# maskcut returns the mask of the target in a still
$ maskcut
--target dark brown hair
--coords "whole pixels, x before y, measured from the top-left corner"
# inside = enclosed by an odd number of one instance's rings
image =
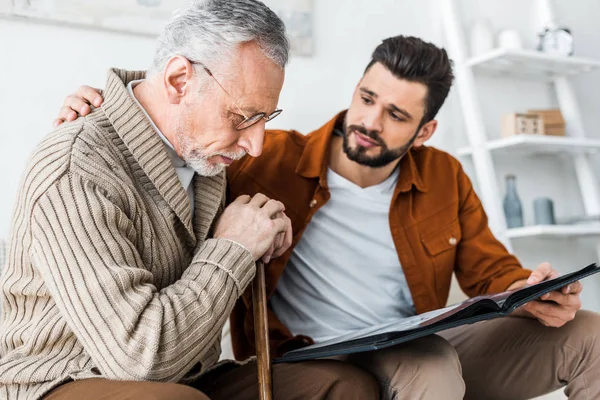
[[[398,78],[413,82],[422,83],[428,88],[425,107],[425,112],[422,124],[434,119],[445,100],[448,94],[454,78],[452,67],[452,62],[448,57],[446,50],[415,37],[401,36],[386,38],[375,50],[372,55],[372,59],[365,70],[365,74],[372,65],[379,62]]]

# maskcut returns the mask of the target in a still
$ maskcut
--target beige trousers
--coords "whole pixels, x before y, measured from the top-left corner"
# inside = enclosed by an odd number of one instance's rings
[[[71,382],[61,385],[45,396],[43,400],[253,400],[258,398],[257,373],[256,364],[251,363],[227,369],[221,368],[204,375],[199,381],[190,386],[176,383],[116,381],[105,379],[89,379]],[[333,360],[320,360],[294,364],[273,364],[273,396],[275,400],[362,400],[379,398],[378,386],[372,376],[361,369],[349,364]]]
[[[549,328],[532,319],[511,317],[482,322],[445,331],[436,336],[427,337],[382,350],[345,356],[341,359],[359,366],[373,374],[379,382],[383,399],[411,399],[451,400],[468,399],[485,400],[489,399],[508,400],[530,399],[556,390],[564,386],[566,395],[573,400],[600,400],[600,315],[580,310],[574,320],[559,328]]]

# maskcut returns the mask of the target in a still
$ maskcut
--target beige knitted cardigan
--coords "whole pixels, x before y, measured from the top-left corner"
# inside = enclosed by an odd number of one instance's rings
[[[220,334],[237,298],[254,276],[254,261],[251,254],[238,244],[226,240],[210,238],[211,225],[222,210],[226,183],[224,172],[214,177],[194,177],[195,211],[194,216],[186,193],[180,183],[160,139],[127,91],[126,84],[145,75],[141,72],[111,70],[108,75],[104,105],[89,116],[61,126],[42,141],[29,162],[18,197],[12,228],[6,270],[0,283],[2,317],[0,321],[0,399],[37,399],[65,380],[101,377],[118,380],[190,381],[216,363],[220,353]]]

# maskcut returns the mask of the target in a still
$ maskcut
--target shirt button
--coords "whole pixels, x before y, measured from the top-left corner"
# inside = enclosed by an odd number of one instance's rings
[[[316,198],[315,200],[314,198],[309,204],[310,207],[312,208],[316,206],[317,202]]]
[[[455,237],[451,237],[449,240],[449,244],[453,246],[455,246],[458,242],[458,241]]]

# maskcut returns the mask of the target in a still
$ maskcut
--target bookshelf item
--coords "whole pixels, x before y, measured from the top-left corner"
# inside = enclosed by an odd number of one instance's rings
[[[558,109],[550,109],[546,110],[529,110],[528,113],[542,117],[544,128],[544,134],[552,136],[565,136],[566,126],[565,120],[560,110]]]
[[[504,137],[510,137],[516,135],[520,135],[524,134],[529,135],[544,135],[544,121],[541,115],[528,113],[509,113],[511,114],[506,114],[502,117],[501,136]]]

